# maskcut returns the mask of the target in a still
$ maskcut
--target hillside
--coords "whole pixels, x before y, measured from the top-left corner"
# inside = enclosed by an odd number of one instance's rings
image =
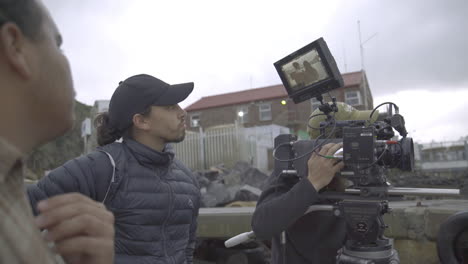
[[[44,175],[44,171],[50,170],[61,165],[70,159],[81,155],[83,151],[83,140],[81,137],[81,123],[85,118],[90,117],[91,111],[91,106],[85,105],[75,100],[75,112],[76,120],[73,129],[61,137],[33,151],[28,157],[26,163],[27,166],[30,171],[26,173],[26,177],[30,179],[36,179],[41,177]]]

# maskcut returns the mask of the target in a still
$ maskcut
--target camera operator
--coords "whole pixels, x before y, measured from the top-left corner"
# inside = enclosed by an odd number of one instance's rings
[[[319,193],[325,190],[343,191],[345,187],[345,179],[334,175],[344,167],[343,161],[336,159],[328,159],[322,156],[332,156],[341,148],[342,144],[327,143],[318,150],[319,155],[313,153],[308,161],[308,175],[301,175],[293,176],[283,173],[277,166],[270,177],[268,186],[263,192],[257,204],[252,221],[252,228],[257,238],[261,240],[272,240],[272,264],[306,264],[315,263],[320,264],[335,263],[337,252],[344,244],[346,237],[346,224],[344,219],[334,216],[331,210],[327,211],[314,211],[304,215],[309,206],[327,203],[319,199]],[[335,115],[335,120],[367,120],[371,111],[359,111],[350,106],[343,103],[337,103],[338,111]],[[319,123],[326,118],[318,109],[310,116],[319,116],[309,120],[309,126],[317,128]],[[309,135],[313,138],[318,138],[319,130],[309,129]]]

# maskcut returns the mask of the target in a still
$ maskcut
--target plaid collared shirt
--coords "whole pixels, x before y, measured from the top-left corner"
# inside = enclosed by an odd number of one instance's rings
[[[24,184],[22,154],[13,146],[0,137],[0,263],[5,264],[24,264],[34,263],[41,264],[56,264],[63,263],[62,258],[58,256],[51,251],[42,237],[39,230],[34,223],[32,212],[29,202],[26,197]]]

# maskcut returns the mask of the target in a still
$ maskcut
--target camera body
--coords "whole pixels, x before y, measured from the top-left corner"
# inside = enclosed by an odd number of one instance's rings
[[[345,164],[345,168],[341,173],[342,176],[346,176],[348,180],[352,181],[357,186],[361,185],[366,186],[372,185],[375,186],[380,186],[386,183],[385,177],[381,177],[380,168],[372,165],[378,160],[379,152],[377,141],[375,135],[375,129],[372,127],[343,127],[343,160]],[[374,178],[372,175],[380,175]]]
[[[313,151],[318,152],[319,148],[328,143],[343,143],[342,153],[336,153],[333,158],[342,159],[345,165],[337,177],[343,177],[352,182],[353,188],[360,189],[367,188],[366,192],[374,192],[379,189],[378,187],[389,187],[385,174],[386,169],[395,168],[405,171],[412,171],[414,166],[414,151],[412,138],[404,137],[399,140],[392,140],[395,136],[390,120],[392,118],[387,118],[383,121],[377,121],[370,124],[365,120],[347,120],[337,121],[330,115],[326,121],[320,123],[321,134],[317,139],[305,140],[295,140],[295,138],[289,135],[281,135],[275,140],[276,158],[282,157],[275,166],[279,166],[283,168],[292,168],[297,170],[298,175],[304,176],[308,174],[307,162]],[[333,128],[328,135],[326,131],[329,128]],[[289,155],[281,154],[283,153],[290,153]],[[377,187],[370,190],[369,187]]]
[[[368,121],[360,120],[335,121],[332,119],[326,122],[321,122],[322,137],[326,137],[324,128],[328,126],[338,127],[341,132],[341,138],[343,145],[342,159],[345,165],[340,174],[352,182],[354,187],[388,186],[385,175],[385,169],[390,168],[397,168],[403,171],[412,171],[414,166],[414,150],[412,138],[404,137],[397,141],[391,139],[395,137],[390,116],[383,121],[377,121],[367,125]],[[318,139],[316,143],[322,145],[326,143],[326,139],[322,140]]]
[[[411,138],[403,138],[398,141],[393,141],[385,135],[382,137],[376,127],[381,126],[375,123],[374,126],[364,127],[343,127],[343,160],[345,164],[345,168],[340,174],[345,176],[358,187],[365,186],[382,186],[386,185],[386,180],[384,176],[384,168],[397,168],[404,171],[412,171],[414,166],[414,155],[413,142]]]

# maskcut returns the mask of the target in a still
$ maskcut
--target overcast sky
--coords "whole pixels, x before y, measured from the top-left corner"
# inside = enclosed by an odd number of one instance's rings
[[[468,33],[468,0],[390,0],[386,1],[362,0],[255,1],[251,0],[222,1],[94,0],[44,0],[56,21],[64,37],[64,51],[71,61],[78,100],[89,105],[100,99],[109,99],[120,80],[135,74],[148,73],[170,83],[195,81],[195,91],[181,104],[184,108],[202,97],[281,83],[273,66],[274,62],[320,37],[325,39],[342,73],[361,70],[358,27],[359,19],[364,50],[364,65],[376,105],[391,100],[400,107],[400,112],[405,118],[409,134],[418,142],[453,140],[468,135]]]

